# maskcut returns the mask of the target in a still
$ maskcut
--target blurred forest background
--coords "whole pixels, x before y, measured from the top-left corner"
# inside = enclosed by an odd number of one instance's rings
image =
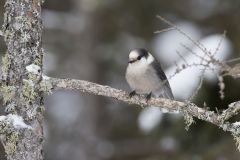
[[[125,90],[130,91],[124,76],[130,50],[135,48],[142,47],[146,48],[158,58],[169,77],[175,68],[175,64],[179,59],[176,50],[186,57],[190,53],[179,44],[183,43],[194,50],[195,46],[187,41],[183,36],[176,31],[171,31],[157,34],[153,32],[169,27],[155,16],[160,15],[172,21],[193,38],[200,41],[212,49],[216,48],[218,42],[224,30],[228,31],[218,55],[220,59],[225,60],[240,56],[240,1],[236,0],[167,0],[140,0],[136,1],[122,0],[45,0],[42,14],[44,27],[43,40],[43,46],[45,50],[44,65],[44,73],[52,77],[83,79]],[[46,98],[45,145],[45,160],[173,160],[239,160],[240,154],[236,149],[235,143],[231,135],[212,125],[199,120],[186,131],[183,116],[175,114],[164,114],[153,108],[142,109],[141,107],[133,106],[108,98],[84,94],[77,92],[60,91]],[[205,77],[202,88],[193,101],[201,107],[204,102],[214,110],[216,106],[220,110],[226,108],[228,104],[240,99],[240,81],[227,77],[223,79],[226,85],[224,101],[219,98],[219,88],[216,74],[211,73]],[[170,81],[176,99],[184,101],[189,97],[197,86],[199,81],[199,75],[193,70],[186,73],[180,73]],[[0,0],[0,23],[3,23],[4,0]],[[6,47],[1,36],[0,41],[0,52],[1,56],[5,53]],[[0,144],[0,159],[5,160],[3,148]],[[0,112],[3,112],[2,106]]]

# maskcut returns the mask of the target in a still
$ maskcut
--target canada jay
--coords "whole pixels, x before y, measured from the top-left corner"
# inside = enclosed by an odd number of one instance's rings
[[[131,98],[134,94],[145,94],[146,96],[146,100],[148,101],[151,97],[151,96],[155,97],[159,97],[171,99],[174,99],[171,88],[168,81],[166,76],[161,67],[160,63],[145,49],[135,49],[130,52],[129,57],[129,62],[126,71],[126,79],[128,83],[132,90],[133,91],[129,94]]]

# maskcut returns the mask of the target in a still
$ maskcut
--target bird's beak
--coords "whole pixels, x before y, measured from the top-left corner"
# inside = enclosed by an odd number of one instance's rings
[[[128,64],[129,63],[132,63],[136,61],[137,60],[129,60]]]

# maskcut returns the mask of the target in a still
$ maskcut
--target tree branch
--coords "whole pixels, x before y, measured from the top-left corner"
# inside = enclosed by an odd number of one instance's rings
[[[221,119],[225,121],[236,115],[240,113],[240,101],[236,101],[238,102],[234,102],[228,105],[230,106],[225,110],[223,112],[221,115]]]
[[[70,79],[64,79],[52,78],[48,77],[43,79],[41,86],[47,86],[51,85],[53,91],[62,89],[73,90],[79,90],[79,91],[102,96],[109,97],[125,102],[129,104],[136,104],[142,106],[154,106],[164,108],[170,110],[178,111],[185,115],[192,116],[205,121],[213,124],[221,128],[225,131],[228,131],[235,135],[239,135],[240,129],[238,125],[229,123],[230,122],[225,122],[224,116],[218,114],[213,111],[210,111],[199,107],[192,103],[188,103],[172,100],[161,98],[151,98],[147,103],[143,95],[137,95],[131,98],[127,92],[106,86],[82,80]],[[229,110],[225,111],[228,113],[228,119],[234,114],[235,110]]]

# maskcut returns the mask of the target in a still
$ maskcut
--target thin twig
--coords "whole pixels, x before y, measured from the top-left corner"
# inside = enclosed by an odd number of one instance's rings
[[[175,30],[175,28],[174,27],[170,27],[165,29],[159,30],[154,32],[154,34],[157,34],[170,31]]]
[[[209,62],[208,61],[207,59],[204,59],[206,58],[199,55],[190,48],[184,44],[182,43],[179,44],[188,51],[190,51],[188,52],[195,56],[199,58],[200,60],[201,58],[201,61]]]
[[[235,58],[225,61],[225,63],[230,63],[238,61],[240,61],[240,57],[236,58]]]
[[[199,42],[194,40],[186,33],[174,24],[171,22],[162,17],[163,16],[157,15],[156,17],[170,26],[174,28],[181,34],[184,36],[196,46],[207,56],[211,59],[206,61],[212,62],[208,64],[214,64],[220,67],[220,70],[223,71],[229,72],[231,68],[228,65],[221,61],[217,59],[213,56],[215,54],[211,54],[211,52],[207,50],[207,49],[204,45]],[[219,44],[214,53],[218,53],[216,52],[218,51],[221,44],[222,42],[222,40],[220,40]],[[200,59],[204,60],[203,57]],[[196,54],[195,54],[196,56],[198,55]],[[200,55],[199,59],[201,57]],[[225,33],[224,31],[224,33],[223,36]],[[191,53],[193,53],[192,51]]]
[[[225,29],[218,44],[216,48],[214,53],[213,54],[214,57],[220,49],[222,42],[225,38],[226,36],[226,32]]]
[[[199,84],[193,93],[189,98],[188,101],[191,101],[195,98],[202,86],[204,78],[204,74],[206,69],[205,68],[202,72],[201,77],[200,75],[200,80]]]
[[[185,62],[186,66],[188,63],[187,61],[179,51],[176,51],[177,54],[180,58],[181,59]]]
[[[159,15],[155,16],[164,22],[178,31],[183,35],[195,45],[203,51],[203,52],[208,54],[207,51],[207,49],[201,44],[194,40],[187,34],[179,28],[174,24],[171,22],[162,17],[162,16]]]

